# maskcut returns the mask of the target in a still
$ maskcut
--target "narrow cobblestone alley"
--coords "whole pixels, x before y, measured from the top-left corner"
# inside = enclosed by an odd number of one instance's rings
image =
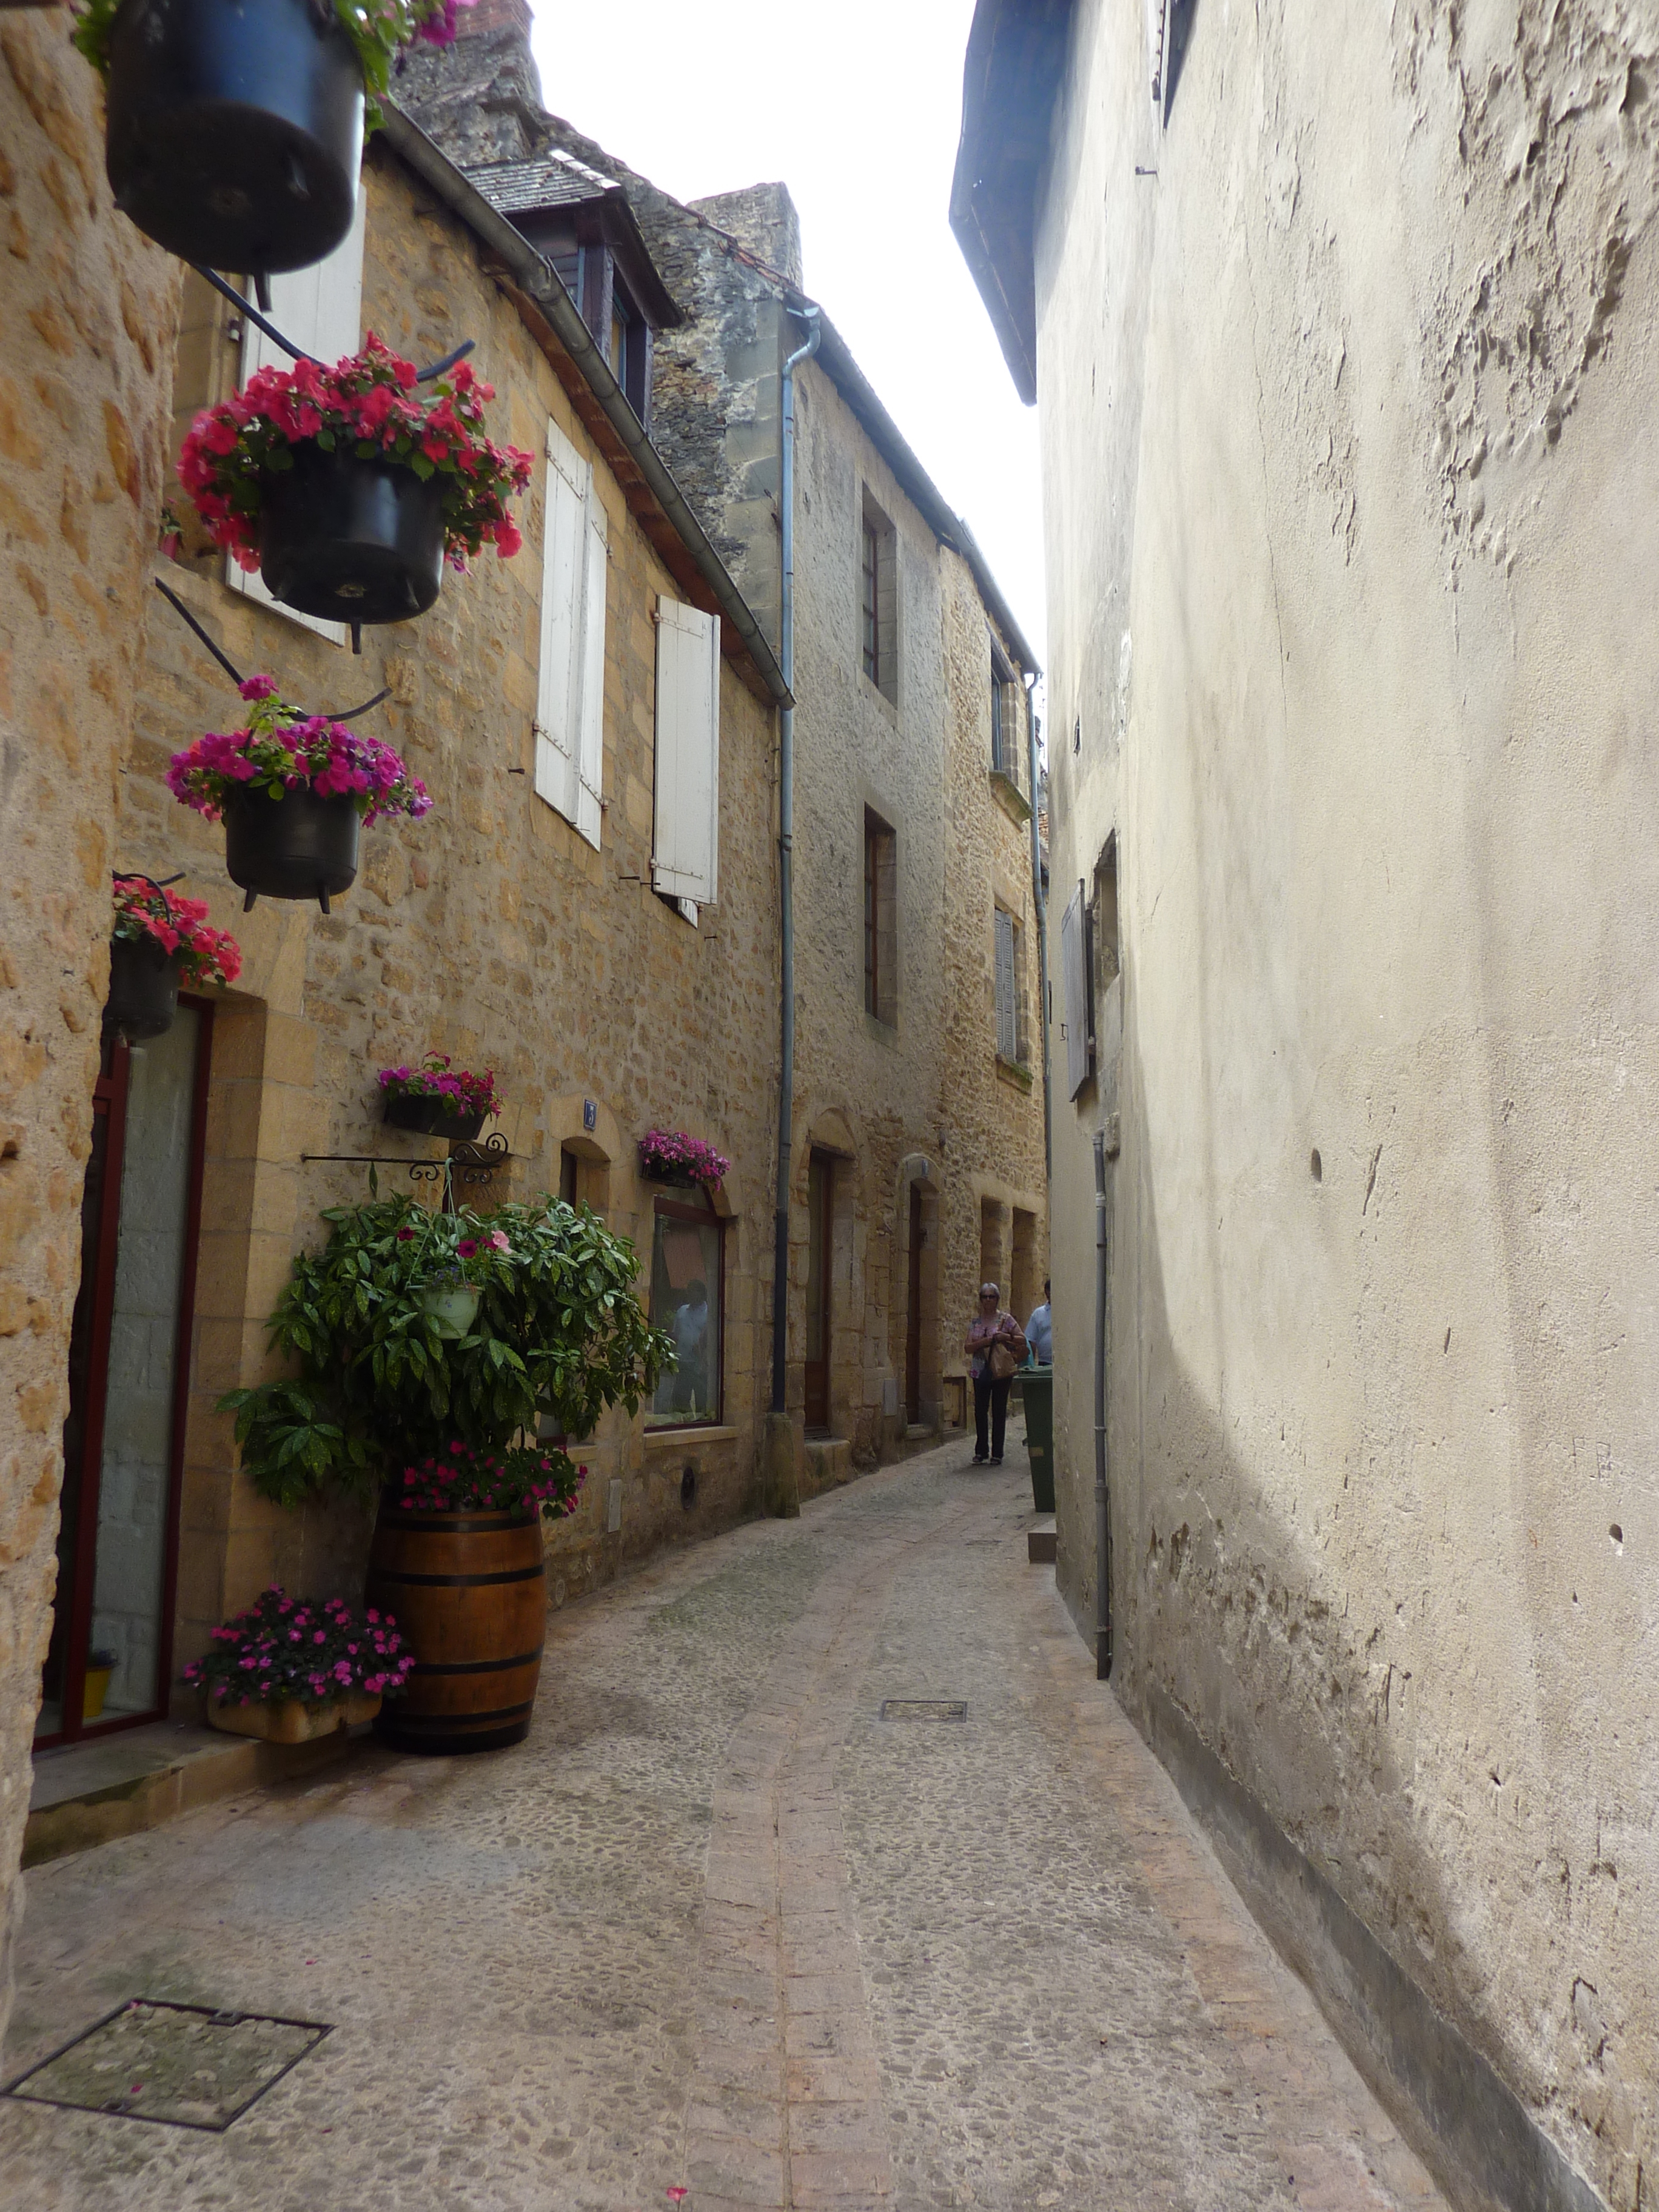
[[[988,1474],[956,1443],[817,1501],[795,1522],[755,1523],[640,1573],[554,1618],[536,1731],[518,1752],[426,1764],[368,1750],[339,1778],[208,1808],[162,1830],[47,1866],[30,1877],[7,2078],[128,1997],[170,1998],[333,2024],[333,2032],[222,2136],[9,2100],[0,2105],[0,2194],[16,2212],[99,2212],[106,2207],[510,2212],[647,2212],[684,2188],[686,2212],[744,2207],[1394,2208],[1442,2202],[1225,1882],[1176,1792],[1094,1674],[1044,1569],[1027,1565],[1024,1454]],[[886,1699],[965,1699],[966,1723],[883,1721]]]

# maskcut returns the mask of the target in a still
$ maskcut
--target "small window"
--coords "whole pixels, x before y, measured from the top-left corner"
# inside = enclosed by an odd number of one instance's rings
[[[1024,1066],[1026,1045],[1023,984],[1023,932],[1011,914],[1000,906],[994,909],[994,987],[997,1057],[1011,1065]]]
[[[1019,691],[1012,667],[993,639],[991,645],[991,768],[1018,787],[1020,783],[1021,725]]]
[[[675,1428],[717,1424],[721,1417],[723,1393],[723,1286],[725,1224],[707,1200],[683,1202],[659,1197],[655,1203],[652,1259],[650,1316],[653,1324],[669,1332],[678,1354],[678,1368],[661,1377],[645,1416],[647,1428]]]
[[[890,1026],[896,1024],[897,1008],[897,971],[896,932],[896,835],[890,827],[867,808],[864,818],[864,939],[866,1012]]]
[[[562,1146],[560,1158],[560,1179],[559,1194],[562,1200],[574,1208],[578,1203],[579,1176],[579,1161],[577,1154],[568,1146]]]
[[[861,660],[865,676],[894,704],[897,697],[896,538],[893,526],[866,493],[861,525],[860,599]]]

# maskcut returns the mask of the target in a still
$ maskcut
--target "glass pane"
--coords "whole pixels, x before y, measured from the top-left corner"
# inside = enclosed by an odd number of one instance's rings
[[[200,1016],[182,1006],[168,1033],[131,1052],[99,1504],[88,1704],[94,1703],[94,1668],[111,1668],[102,1698],[105,1718],[153,1710],[162,1701],[159,1663],[171,1466],[173,1403],[190,1176],[194,1079]]]
[[[678,1370],[661,1378],[646,1416],[647,1426],[665,1426],[715,1419],[719,1412],[720,1368],[720,1224],[713,1218],[705,1223],[660,1213],[654,1219],[651,1303],[651,1321],[671,1334],[679,1355]]]

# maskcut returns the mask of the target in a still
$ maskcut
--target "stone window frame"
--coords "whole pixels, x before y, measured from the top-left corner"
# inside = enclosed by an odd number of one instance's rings
[[[859,564],[860,664],[862,675],[894,708],[897,708],[900,621],[896,526],[873,497],[867,484],[862,487]]]
[[[648,1310],[654,1300],[658,1224],[664,1220],[683,1220],[715,1233],[718,1252],[717,1282],[708,1288],[715,1322],[715,1352],[713,1409],[694,1418],[653,1420],[648,1405],[644,1409],[647,1437],[654,1438],[674,1433],[721,1427],[725,1414],[725,1362],[726,1346],[726,1286],[729,1221],[705,1193],[702,1205],[658,1193],[653,1199],[647,1297]],[[663,1326],[652,1311],[653,1325]]]

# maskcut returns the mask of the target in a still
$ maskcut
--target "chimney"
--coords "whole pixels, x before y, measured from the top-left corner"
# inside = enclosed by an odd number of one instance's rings
[[[476,5],[460,7],[457,19],[458,38],[477,36],[504,30],[515,33],[527,50],[532,18],[527,0],[476,0]]]

